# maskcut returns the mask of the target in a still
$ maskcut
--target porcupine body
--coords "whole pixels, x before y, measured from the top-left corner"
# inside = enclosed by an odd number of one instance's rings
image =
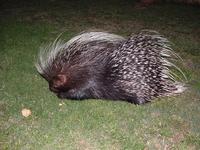
[[[38,71],[49,83],[49,89],[55,93],[59,98],[78,99],[87,99],[91,98],[96,99],[122,100],[137,104],[142,104],[151,100],[156,97],[166,95],[171,95],[175,93],[181,93],[185,89],[183,85],[175,80],[174,75],[176,74],[171,71],[170,67],[174,67],[181,72],[181,70],[172,63],[169,60],[176,55],[171,49],[168,41],[156,32],[147,31],[143,31],[138,34],[133,35],[127,39],[117,35],[104,32],[87,32],[79,34],[67,42],[63,42],[57,39],[51,44],[40,51],[38,61],[36,67]]]

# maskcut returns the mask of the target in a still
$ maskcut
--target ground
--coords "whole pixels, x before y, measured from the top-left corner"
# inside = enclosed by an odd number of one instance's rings
[[[32,149],[34,150],[39,149],[44,150],[48,149],[87,150],[113,150],[127,149],[134,150],[155,150],[172,149],[191,150],[200,149],[200,58],[200,11],[199,6],[195,6],[163,3],[157,4],[142,9],[135,7],[134,1],[110,0],[97,2],[90,0],[68,1],[60,0],[32,1],[15,0],[11,1],[6,1],[1,5],[0,40],[0,140],[0,149]],[[143,29],[150,29],[158,31],[170,40],[173,44],[173,49],[184,59],[180,64],[188,79],[187,84],[188,88],[185,93],[175,96],[155,99],[152,103],[145,104],[140,106],[120,101],[91,100],[79,101],[75,101],[69,100],[61,101],[53,94],[48,89],[47,82],[39,76],[34,66],[38,51],[40,46],[53,40],[62,32],[64,32],[62,38],[67,40],[74,35],[84,30],[99,29],[116,33],[125,36],[135,33]],[[27,117],[22,116],[21,111],[25,108],[31,110],[31,115]]]

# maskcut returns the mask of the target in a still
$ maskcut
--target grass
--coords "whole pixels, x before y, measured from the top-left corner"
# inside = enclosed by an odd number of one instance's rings
[[[162,149],[200,149],[200,60],[200,32],[199,28],[200,24],[200,11],[198,7],[185,5],[169,4],[159,4],[143,9],[135,9],[132,1],[112,0],[96,2],[90,0],[68,1],[50,1],[32,2],[20,0],[21,1],[7,1],[2,4],[0,31],[0,46],[1,44],[0,56],[0,149],[39,149],[43,150],[48,149],[78,149],[82,150],[89,149],[103,149],[114,150],[123,149],[138,150],[143,149],[147,150]],[[188,89],[184,94],[174,97],[161,98],[156,100],[151,103],[140,106],[133,105],[125,102],[118,102],[99,100],[73,101],[69,100],[61,101],[48,90],[47,83],[38,75],[34,66],[34,61],[37,56],[39,46],[53,40],[59,33],[65,31],[63,37],[68,39],[75,34],[83,30],[92,29],[101,29],[127,36],[144,28],[153,29],[158,31],[163,34],[174,43],[174,48],[183,58],[182,67],[188,78]],[[23,108],[27,108],[32,111],[32,115],[26,119],[20,114]]]

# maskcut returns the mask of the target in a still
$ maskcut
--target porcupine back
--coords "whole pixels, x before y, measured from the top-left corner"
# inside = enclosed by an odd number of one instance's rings
[[[119,47],[112,55],[112,60],[109,65],[112,66],[112,70],[111,75],[112,78],[117,78],[117,80],[113,86],[117,89],[124,89],[127,95],[132,95],[136,94],[137,99],[133,101],[134,103],[141,104],[149,101],[156,97],[161,96],[170,95],[183,92],[186,89],[182,83],[176,81],[179,75],[172,71],[172,67],[179,71],[184,78],[186,78],[183,72],[174,64],[170,61],[174,58],[180,58],[177,54],[173,52],[167,39],[163,37],[158,33],[153,31],[144,30],[138,34],[132,36]]]

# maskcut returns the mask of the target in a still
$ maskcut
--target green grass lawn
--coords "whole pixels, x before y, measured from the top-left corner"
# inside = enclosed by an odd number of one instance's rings
[[[200,11],[199,7],[186,5],[174,4],[157,4],[144,9],[135,9],[133,1],[113,0],[95,2],[91,0],[67,1],[46,0],[41,2],[16,0],[16,3],[7,1],[1,6],[0,39],[0,149],[39,150],[54,150],[58,149],[75,150],[119,150],[123,149],[138,150],[174,149],[185,150],[191,150],[200,149]],[[177,96],[157,99],[151,103],[139,106],[120,101],[91,100],[79,101],[75,101],[69,100],[61,101],[53,94],[49,91],[47,82],[40,77],[36,71],[34,64],[40,46],[51,41],[56,38],[59,33],[64,32],[63,36],[66,40],[79,32],[88,29],[100,29],[127,36],[142,29],[152,29],[158,31],[174,43],[173,47],[183,59],[181,67],[188,78],[188,89],[184,94]],[[32,111],[32,115],[26,118],[21,115],[21,110],[26,107]]]

